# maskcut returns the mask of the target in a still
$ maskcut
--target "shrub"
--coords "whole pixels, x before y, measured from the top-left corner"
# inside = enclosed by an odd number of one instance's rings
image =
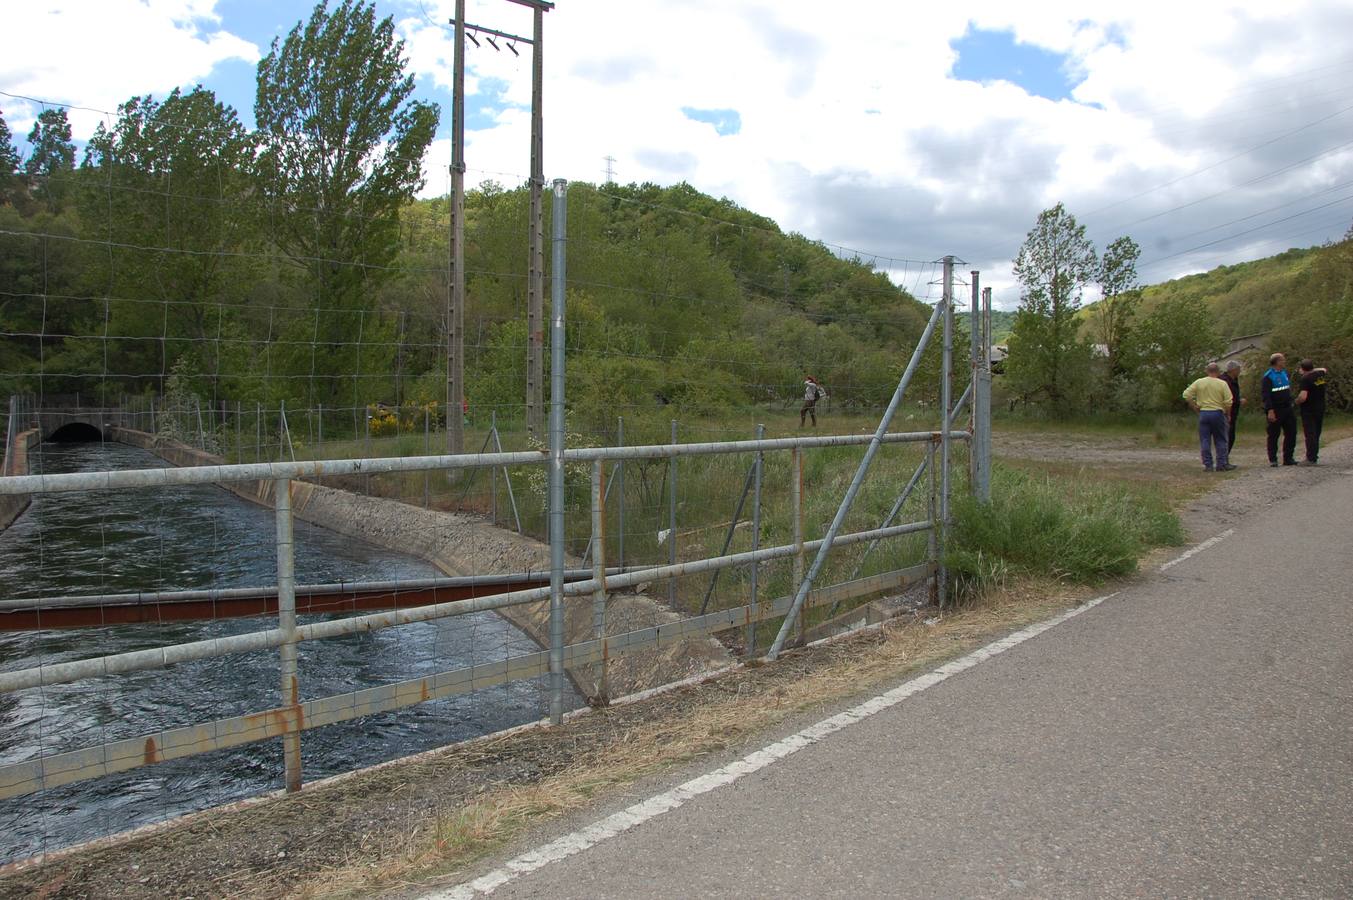
[[[1079,583],[1092,583],[1135,571],[1138,559],[1150,547],[1184,543],[1183,527],[1178,518],[1158,496],[1130,491],[1126,487],[1097,484],[1082,480],[1029,475],[997,467],[993,477],[992,502],[983,506],[969,497],[955,498],[953,527],[945,556],[957,589],[968,592],[984,590],[1002,580],[1006,572],[1043,575]]]

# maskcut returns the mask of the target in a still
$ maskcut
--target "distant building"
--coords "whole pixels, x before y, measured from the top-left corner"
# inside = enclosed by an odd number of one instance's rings
[[[1230,338],[1226,349],[1214,361],[1224,365],[1228,361],[1232,359],[1238,359],[1252,353],[1262,355],[1268,352],[1271,331],[1257,333]]]

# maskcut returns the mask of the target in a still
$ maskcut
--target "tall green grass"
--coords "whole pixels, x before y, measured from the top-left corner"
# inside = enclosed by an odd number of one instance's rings
[[[980,505],[967,495],[956,497],[953,509],[954,521],[945,561],[954,576],[960,596],[973,594],[1012,574],[1038,575],[1079,583],[1093,583],[1134,572],[1139,558],[1152,547],[1184,544],[1185,537],[1182,523],[1161,495],[1151,490],[1081,478],[1051,478],[997,466],[993,474],[992,503]]]

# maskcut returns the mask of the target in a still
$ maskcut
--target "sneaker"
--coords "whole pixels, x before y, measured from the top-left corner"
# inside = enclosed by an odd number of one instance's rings
[[[1269,464],[1271,468],[1272,467],[1278,467],[1279,463],[1275,460],[1271,460]]]
[[[1204,471],[1210,473],[1214,471],[1214,468],[1211,466],[1204,466]]]
[[[1284,466],[1294,466],[1298,463],[1294,460],[1284,460],[1282,464]]]
[[[1304,466],[1315,466],[1319,463],[1315,460],[1305,460],[1298,464]]]
[[[1232,471],[1238,468],[1235,464],[1227,464],[1217,467],[1217,471]]]

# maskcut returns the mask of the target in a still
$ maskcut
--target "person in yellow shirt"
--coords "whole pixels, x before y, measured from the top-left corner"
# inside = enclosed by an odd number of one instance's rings
[[[1230,387],[1222,377],[1219,365],[1215,362],[1207,364],[1206,375],[1190,384],[1183,393],[1183,398],[1199,415],[1199,436],[1202,461],[1205,471],[1229,471],[1238,468],[1229,462],[1229,431],[1232,397]]]

